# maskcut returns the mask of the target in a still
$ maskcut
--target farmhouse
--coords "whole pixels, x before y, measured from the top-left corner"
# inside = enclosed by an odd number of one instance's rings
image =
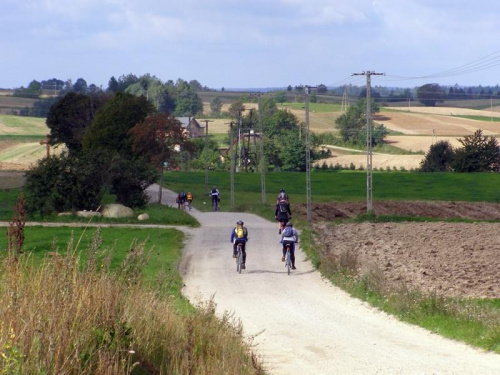
[[[199,124],[197,120],[193,117],[194,118],[188,117],[178,117],[177,119],[181,122],[182,126],[188,133],[190,138],[196,138],[204,136],[205,127]]]

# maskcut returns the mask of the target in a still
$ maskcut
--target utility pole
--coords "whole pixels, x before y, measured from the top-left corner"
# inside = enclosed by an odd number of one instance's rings
[[[260,145],[260,158],[261,180],[262,203],[266,205],[266,181],[265,174],[266,166],[264,150],[264,136],[262,120],[261,103],[261,92],[254,94],[250,95],[256,95],[258,99],[258,120],[259,124],[260,142],[259,147]]]
[[[312,202],[311,195],[311,186],[310,171],[311,167],[310,156],[310,139],[309,116],[309,98],[310,90],[316,87],[305,86],[305,117],[306,127],[305,131],[306,149],[306,193],[307,215],[307,219],[310,224],[312,220],[311,203]]]
[[[365,75],[367,79],[366,88],[366,118],[367,138],[366,142],[367,148],[367,213],[371,213],[373,210],[373,184],[372,161],[372,131],[371,98],[371,75],[385,75],[385,73],[377,73],[373,71],[367,71],[360,73],[352,73],[353,76],[361,75]]]
[[[165,132],[166,134],[165,128],[165,124],[162,129],[163,130],[161,136],[160,140],[161,142],[161,151],[160,170],[160,182],[159,186],[158,199],[159,197],[158,203],[161,204],[162,200],[162,192],[164,177],[164,169],[165,149]]]
[[[214,122],[211,120],[199,120],[202,122],[204,121],[206,125],[205,126],[206,131],[205,132],[205,194],[208,194],[208,123],[210,122]]]
[[[238,126],[237,139],[238,159],[238,171],[240,167],[241,169],[241,139],[242,119],[242,111],[244,111],[244,109],[238,111]]]
[[[230,189],[231,193],[230,197],[231,201],[230,202],[232,211],[234,208],[235,203],[234,192],[234,178],[235,168],[236,150],[235,148],[235,152],[232,152],[232,151],[234,147],[233,142],[233,126],[234,124],[231,120],[230,127],[230,146],[229,150],[230,164]]]
[[[343,95],[341,107],[341,111],[345,112],[349,106],[348,85],[344,85],[343,91]]]

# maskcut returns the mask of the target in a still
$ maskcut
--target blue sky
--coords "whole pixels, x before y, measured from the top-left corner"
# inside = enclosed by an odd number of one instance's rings
[[[372,85],[412,87],[425,83],[472,85],[496,85],[500,80],[500,9],[500,1],[430,0],[140,0],[0,0],[0,88],[10,88],[28,85],[30,81],[57,78],[62,80],[83,78],[90,84],[107,86],[110,77],[131,73],[138,75],[149,73],[163,80],[194,79],[211,88],[252,88],[349,83],[361,85],[365,82],[363,77],[351,77],[351,73],[369,70],[386,73],[386,77],[373,77]],[[421,79],[407,78],[428,76],[462,66],[462,70]],[[490,55],[488,59],[473,62]]]

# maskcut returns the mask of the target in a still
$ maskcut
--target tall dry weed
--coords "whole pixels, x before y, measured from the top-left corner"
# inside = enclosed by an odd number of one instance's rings
[[[99,231],[87,250],[90,262],[83,266],[71,239],[65,252],[54,251],[38,265],[28,255],[17,262],[2,262],[0,272],[0,374],[130,374],[136,371],[146,374],[264,374],[261,363],[250,351],[250,344],[244,340],[240,323],[229,314],[216,318],[214,302],[208,302],[189,315],[179,315],[172,301],[161,296],[156,290],[147,290],[141,281],[141,272],[151,253],[143,243],[133,243],[118,273],[110,272],[108,256],[100,251]]]

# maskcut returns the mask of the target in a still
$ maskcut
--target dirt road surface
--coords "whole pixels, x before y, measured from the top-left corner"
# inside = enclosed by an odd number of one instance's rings
[[[254,349],[262,358],[271,374],[466,374],[500,374],[500,356],[483,352],[433,334],[419,328],[405,324],[358,301],[322,279],[299,249],[297,255],[297,269],[288,277],[281,261],[279,238],[275,224],[251,214],[220,212],[201,213],[193,209],[192,214],[200,221],[201,227],[189,231],[181,268],[185,285],[184,293],[194,303],[214,298],[219,314],[229,311],[242,321],[246,337],[253,337]],[[247,247],[247,269],[237,275],[234,260],[231,256],[230,230],[238,219],[243,220],[249,231],[250,240]],[[172,204],[175,195],[166,190],[163,194],[165,204]],[[157,192],[157,188],[153,187],[151,193]]]

